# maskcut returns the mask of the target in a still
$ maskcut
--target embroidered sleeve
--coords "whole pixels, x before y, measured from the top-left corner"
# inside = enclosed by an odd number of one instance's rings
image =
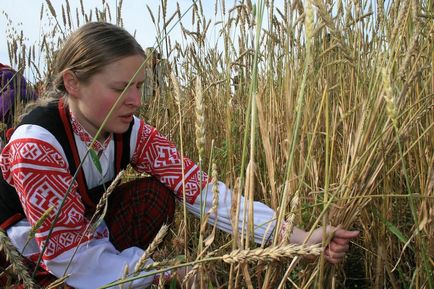
[[[228,233],[233,233],[236,227],[241,236],[244,230],[244,236],[248,228],[248,214],[243,213],[249,211],[249,205],[243,196],[241,196],[239,206],[239,212],[238,221],[234,216],[234,212],[237,200],[237,196],[222,182],[218,182],[216,185],[218,189],[218,207],[213,209],[214,201],[214,185],[210,184],[203,190],[199,198],[197,198],[194,204],[187,204],[187,209],[195,215],[199,217],[203,211],[209,213],[208,220],[209,225],[216,223],[218,228]],[[253,225],[254,223],[253,235],[254,239],[257,244],[267,244],[271,238],[271,235],[274,230],[276,219],[274,210],[261,202],[255,201],[253,204]]]
[[[77,186],[68,170],[66,162],[61,154],[50,144],[40,139],[20,139],[12,141],[3,151],[1,166],[6,181],[16,188],[28,220],[33,227],[36,223],[47,210],[54,207],[48,217],[36,231],[35,239],[40,247],[45,243],[50,228],[60,204],[64,198],[65,202],[56,223],[56,227],[53,231],[43,256],[43,260],[50,260],[67,251],[88,239],[83,233],[88,221],[84,218],[84,207],[76,190]],[[65,199],[66,192],[72,182],[71,193]]]
[[[185,189],[186,199],[188,203],[193,204],[203,188],[206,186],[209,177],[203,172],[199,168],[194,162],[187,158],[182,159],[174,144],[172,143],[154,128],[144,123],[141,119],[137,132],[137,139],[134,153],[132,159],[132,164],[139,173],[145,172],[155,177],[161,182],[175,192],[178,198],[182,199],[183,195],[183,183]]]

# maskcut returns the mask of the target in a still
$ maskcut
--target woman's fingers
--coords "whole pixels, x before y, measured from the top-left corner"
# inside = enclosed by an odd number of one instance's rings
[[[349,242],[353,239],[358,237],[360,233],[359,231],[350,231],[340,228],[340,226],[336,227],[328,225],[326,229],[327,236],[331,239],[329,243],[324,252],[324,255],[327,261],[333,264],[337,264],[343,260],[346,254],[349,249]],[[308,242],[308,244],[316,244],[321,243],[324,236],[324,227],[316,229],[313,233],[311,237]]]
[[[353,239],[357,237],[361,233],[358,231],[350,231],[338,228],[334,233],[334,238],[345,239]]]
[[[349,243],[351,239],[347,239],[335,237],[332,240],[332,242],[342,245],[344,245]]]
[[[324,252],[325,257],[327,261],[333,264],[337,264],[343,260],[346,254],[349,249],[349,242],[353,239],[359,236],[360,232],[358,231],[350,231],[342,229],[338,227],[333,233],[333,237],[331,241],[327,247]]]
[[[340,252],[332,251],[328,249],[326,249],[324,254],[326,254],[324,255],[330,258],[337,259],[343,259],[345,257],[346,253],[344,252]]]
[[[345,249],[345,247],[340,245],[335,248],[335,250],[331,249],[331,248],[333,244],[332,244],[328,246],[324,252],[324,255],[327,261],[333,264],[336,264],[342,261],[344,258],[348,249],[348,245]]]
[[[328,249],[332,252],[338,252],[336,253],[344,252],[344,253],[348,251],[349,247],[349,244],[347,243],[341,244],[333,241],[329,244]]]
[[[325,259],[330,263],[333,264],[337,264],[343,260],[344,256],[340,258],[333,257],[325,255]]]

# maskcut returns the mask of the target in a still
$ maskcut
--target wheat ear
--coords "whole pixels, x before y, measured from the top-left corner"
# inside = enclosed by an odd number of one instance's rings
[[[255,262],[259,261],[264,262],[272,262],[277,261],[288,258],[292,258],[297,256],[314,255],[320,255],[323,250],[319,244],[314,245],[310,246],[289,244],[291,245],[279,246],[275,246],[264,248],[258,248],[250,250],[249,249],[243,250],[239,249],[235,250],[228,254],[222,256],[222,260],[227,263],[233,264],[238,263]]]
[[[23,258],[17,251],[4,231],[0,228],[0,251],[4,251],[3,252],[6,258],[6,260],[10,262],[12,271],[15,273],[19,280],[23,281],[24,288],[36,288],[34,283],[28,272],[26,267],[23,262]]]
[[[143,268],[147,259],[151,256],[160,243],[161,243],[168,231],[169,226],[165,225],[163,225],[160,229],[153,241],[151,243],[145,251],[137,263],[134,270],[134,274],[142,270]]]

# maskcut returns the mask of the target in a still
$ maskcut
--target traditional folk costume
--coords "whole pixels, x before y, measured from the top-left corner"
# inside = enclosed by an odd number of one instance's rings
[[[66,283],[76,289],[96,288],[121,278],[125,265],[132,270],[163,223],[171,222],[174,212],[175,198],[182,201],[184,184],[187,209],[199,217],[204,206],[204,212],[208,212],[213,202],[212,184],[208,184],[208,177],[197,165],[187,158],[182,159],[174,144],[141,119],[134,117],[128,132],[110,135],[103,143],[95,142],[91,147],[99,158],[99,163],[86,153],[93,139],[85,130],[63,102],[59,100],[37,108],[27,115],[16,129],[1,155],[0,163],[3,179],[0,183],[0,223],[17,249],[34,267],[43,246],[47,243],[36,279],[39,284],[45,285],[69,273]],[[90,233],[88,229],[91,217],[102,194],[120,170],[129,164],[138,172],[148,174],[153,177],[139,179],[119,186],[110,196],[104,221]],[[232,233],[231,215],[232,193],[223,183],[218,182],[219,202],[217,213],[210,216],[209,222],[227,232]],[[275,226],[274,211],[260,202],[254,202],[255,242],[260,243],[268,239]],[[25,245],[31,228],[50,207],[54,207],[49,216],[37,230],[35,238]],[[133,281],[132,288],[142,288],[150,285],[155,280],[153,276]],[[51,225],[62,201],[64,203],[48,240]],[[244,201],[241,200],[240,217],[244,209]],[[242,217],[239,218],[238,229],[242,228]],[[182,178],[182,166],[185,173],[184,182]],[[148,263],[154,262],[149,258]]]

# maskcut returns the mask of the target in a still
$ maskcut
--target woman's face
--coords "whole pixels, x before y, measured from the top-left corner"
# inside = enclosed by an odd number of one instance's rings
[[[107,133],[124,133],[128,128],[132,120],[134,114],[141,105],[141,92],[144,81],[144,69],[142,68],[128,87],[128,84],[140,67],[144,61],[143,55],[132,55],[118,60],[105,66],[102,71],[92,76],[87,83],[80,82],[75,97],[70,98],[70,103],[71,109],[74,115],[87,131],[94,136],[115,103],[125,89],[124,93],[104,126],[101,135],[97,138],[101,139],[105,138]]]

